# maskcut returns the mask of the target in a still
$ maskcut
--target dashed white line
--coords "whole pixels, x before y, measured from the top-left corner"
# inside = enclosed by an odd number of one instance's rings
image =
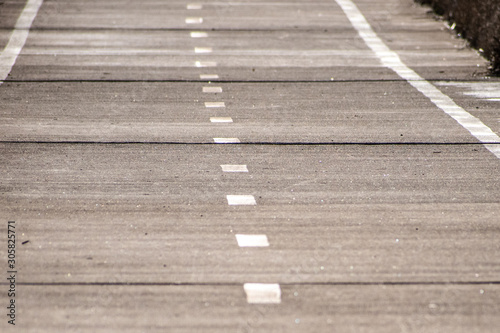
[[[209,87],[203,87],[202,90],[203,93],[222,93],[222,88],[220,87],[211,86]]]
[[[7,44],[4,49],[0,54],[0,86],[11,71],[17,59],[17,58],[25,44],[33,21],[37,14],[39,9],[43,2],[43,0],[29,0],[22,11],[15,25]]]
[[[230,117],[210,117],[210,121],[213,123],[232,123],[233,121],[234,120]]]
[[[213,139],[215,143],[225,144],[236,143],[240,143],[240,140],[237,138],[213,138]]]
[[[189,10],[198,10],[203,8],[203,5],[198,3],[190,3],[192,4],[187,4],[186,8]]]
[[[443,111],[458,122],[461,126],[468,130],[473,136],[483,143],[486,148],[500,159],[500,145],[491,143],[500,143],[500,137],[480,120],[469,113],[459,106],[449,97],[442,92],[403,63],[396,52],[392,51],[378,36],[373,30],[370,25],[354,3],[350,0],[335,0],[342,9],[360,36],[366,44],[376,55],[384,66],[391,69],[430,100],[434,104]]]
[[[204,103],[206,108],[225,108],[225,102],[206,102]]]
[[[248,172],[248,170],[247,165],[221,165],[222,171],[225,172]]]
[[[212,61],[196,61],[195,63],[195,67],[200,67],[198,68],[205,67],[216,67],[217,65],[217,63]]]
[[[235,236],[239,247],[269,247],[269,242],[267,236],[268,235],[262,234],[236,234]]]
[[[194,50],[194,52],[198,54],[207,53],[212,53],[213,51],[214,50],[210,47],[195,47]]]
[[[201,80],[215,80],[219,79],[219,75],[215,74],[200,74],[199,76]]]
[[[281,290],[279,284],[273,284],[251,283],[245,283],[244,288],[247,298],[247,302],[251,304],[277,304],[281,303]]]
[[[208,37],[208,33],[199,31],[194,31],[190,33],[191,38],[206,38]]]
[[[203,23],[203,18],[201,17],[189,17],[185,19],[185,23],[188,24],[199,24]]]
[[[228,195],[226,196],[228,204],[229,205],[255,205],[257,204],[255,199],[253,195]]]

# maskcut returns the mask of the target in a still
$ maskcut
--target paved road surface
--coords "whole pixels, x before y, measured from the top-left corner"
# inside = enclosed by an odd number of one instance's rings
[[[0,203],[2,253],[1,332],[498,332],[500,300],[500,79],[487,77],[487,63],[424,9],[407,0],[222,1],[59,1],[20,0],[0,2],[0,81]],[[16,297],[8,297],[7,221],[16,221]],[[16,299],[15,328],[8,324],[9,300]]]

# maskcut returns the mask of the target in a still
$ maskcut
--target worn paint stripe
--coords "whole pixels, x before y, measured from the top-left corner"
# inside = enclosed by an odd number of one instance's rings
[[[214,50],[210,47],[195,47],[194,50],[195,53],[199,54],[208,53],[212,53],[213,51]]]
[[[215,80],[219,79],[219,75],[215,74],[200,74],[199,76],[201,80]]]
[[[221,165],[222,171],[225,172],[248,172],[248,170],[247,165]]]
[[[245,283],[244,288],[247,298],[247,302],[251,304],[277,304],[281,303],[281,290],[279,284],[273,284],[251,283]]]
[[[213,138],[214,142],[217,143],[225,143],[223,144],[230,143],[240,143],[240,140],[237,138]]]
[[[210,117],[210,121],[213,123],[232,123],[233,121],[234,120],[230,117]]]
[[[185,23],[188,24],[199,24],[203,23],[203,18],[201,17],[188,17],[185,19]]]
[[[208,37],[208,33],[199,31],[194,31],[190,33],[191,38],[206,38]]]
[[[481,142],[485,144],[484,146],[498,158],[500,158],[500,149],[496,145],[490,143],[500,143],[500,137],[480,120],[469,113],[455,103],[451,98],[444,94],[432,84],[420,76],[414,71],[403,63],[396,52],[392,51],[378,36],[354,3],[350,0],[335,0],[342,9],[350,21],[353,26],[369,48],[374,52],[384,66],[391,69],[424,95],[439,108],[455,120]]]
[[[195,63],[195,67],[216,67],[217,65],[217,63],[212,61],[196,61]]]
[[[225,108],[225,102],[206,102],[204,103],[206,108]]]
[[[28,37],[31,26],[44,0],[29,0],[22,11],[16,23],[5,48],[0,55],[0,84],[2,84],[9,74],[25,44]]]
[[[209,86],[211,87],[203,87],[202,90],[203,93],[222,93],[222,88],[213,86],[215,87]]]
[[[253,195],[228,195],[226,196],[228,204],[229,205],[256,205],[256,203],[255,199]]]
[[[203,5],[198,3],[190,3],[192,4],[187,4],[186,7],[188,10],[198,10],[203,8]]]
[[[235,236],[239,247],[267,247],[269,246],[269,242],[266,234],[236,234]]]

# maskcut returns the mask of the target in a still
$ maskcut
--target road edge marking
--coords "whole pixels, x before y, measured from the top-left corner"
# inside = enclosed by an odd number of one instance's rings
[[[32,24],[44,0],[29,0],[26,4],[17,21],[6,45],[2,52],[0,54],[0,85],[2,84],[10,73],[27,40]]]
[[[500,143],[500,137],[479,119],[475,117],[459,106],[448,96],[403,63],[398,54],[390,49],[378,36],[374,31],[371,26],[355,4],[350,0],[335,0],[365,43],[376,55],[384,66],[392,70],[399,76],[420,92],[439,108],[456,121],[484,145],[484,147],[500,159],[500,146],[495,143]]]

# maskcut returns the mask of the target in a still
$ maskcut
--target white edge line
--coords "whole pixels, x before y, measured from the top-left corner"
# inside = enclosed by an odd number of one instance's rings
[[[44,0],[29,0],[20,15],[17,21],[6,46],[0,55],[0,85],[5,80],[11,71],[16,61],[18,56],[22,50],[28,37],[31,26]]]
[[[342,9],[359,35],[370,49],[374,52],[384,66],[392,70],[420,92],[439,108],[455,120],[472,134],[476,138],[492,153],[498,158],[500,158],[500,147],[494,143],[500,143],[500,137],[481,121],[456,104],[453,100],[442,92],[403,63],[396,52],[392,51],[378,36],[354,3],[350,0],[335,0]]]

